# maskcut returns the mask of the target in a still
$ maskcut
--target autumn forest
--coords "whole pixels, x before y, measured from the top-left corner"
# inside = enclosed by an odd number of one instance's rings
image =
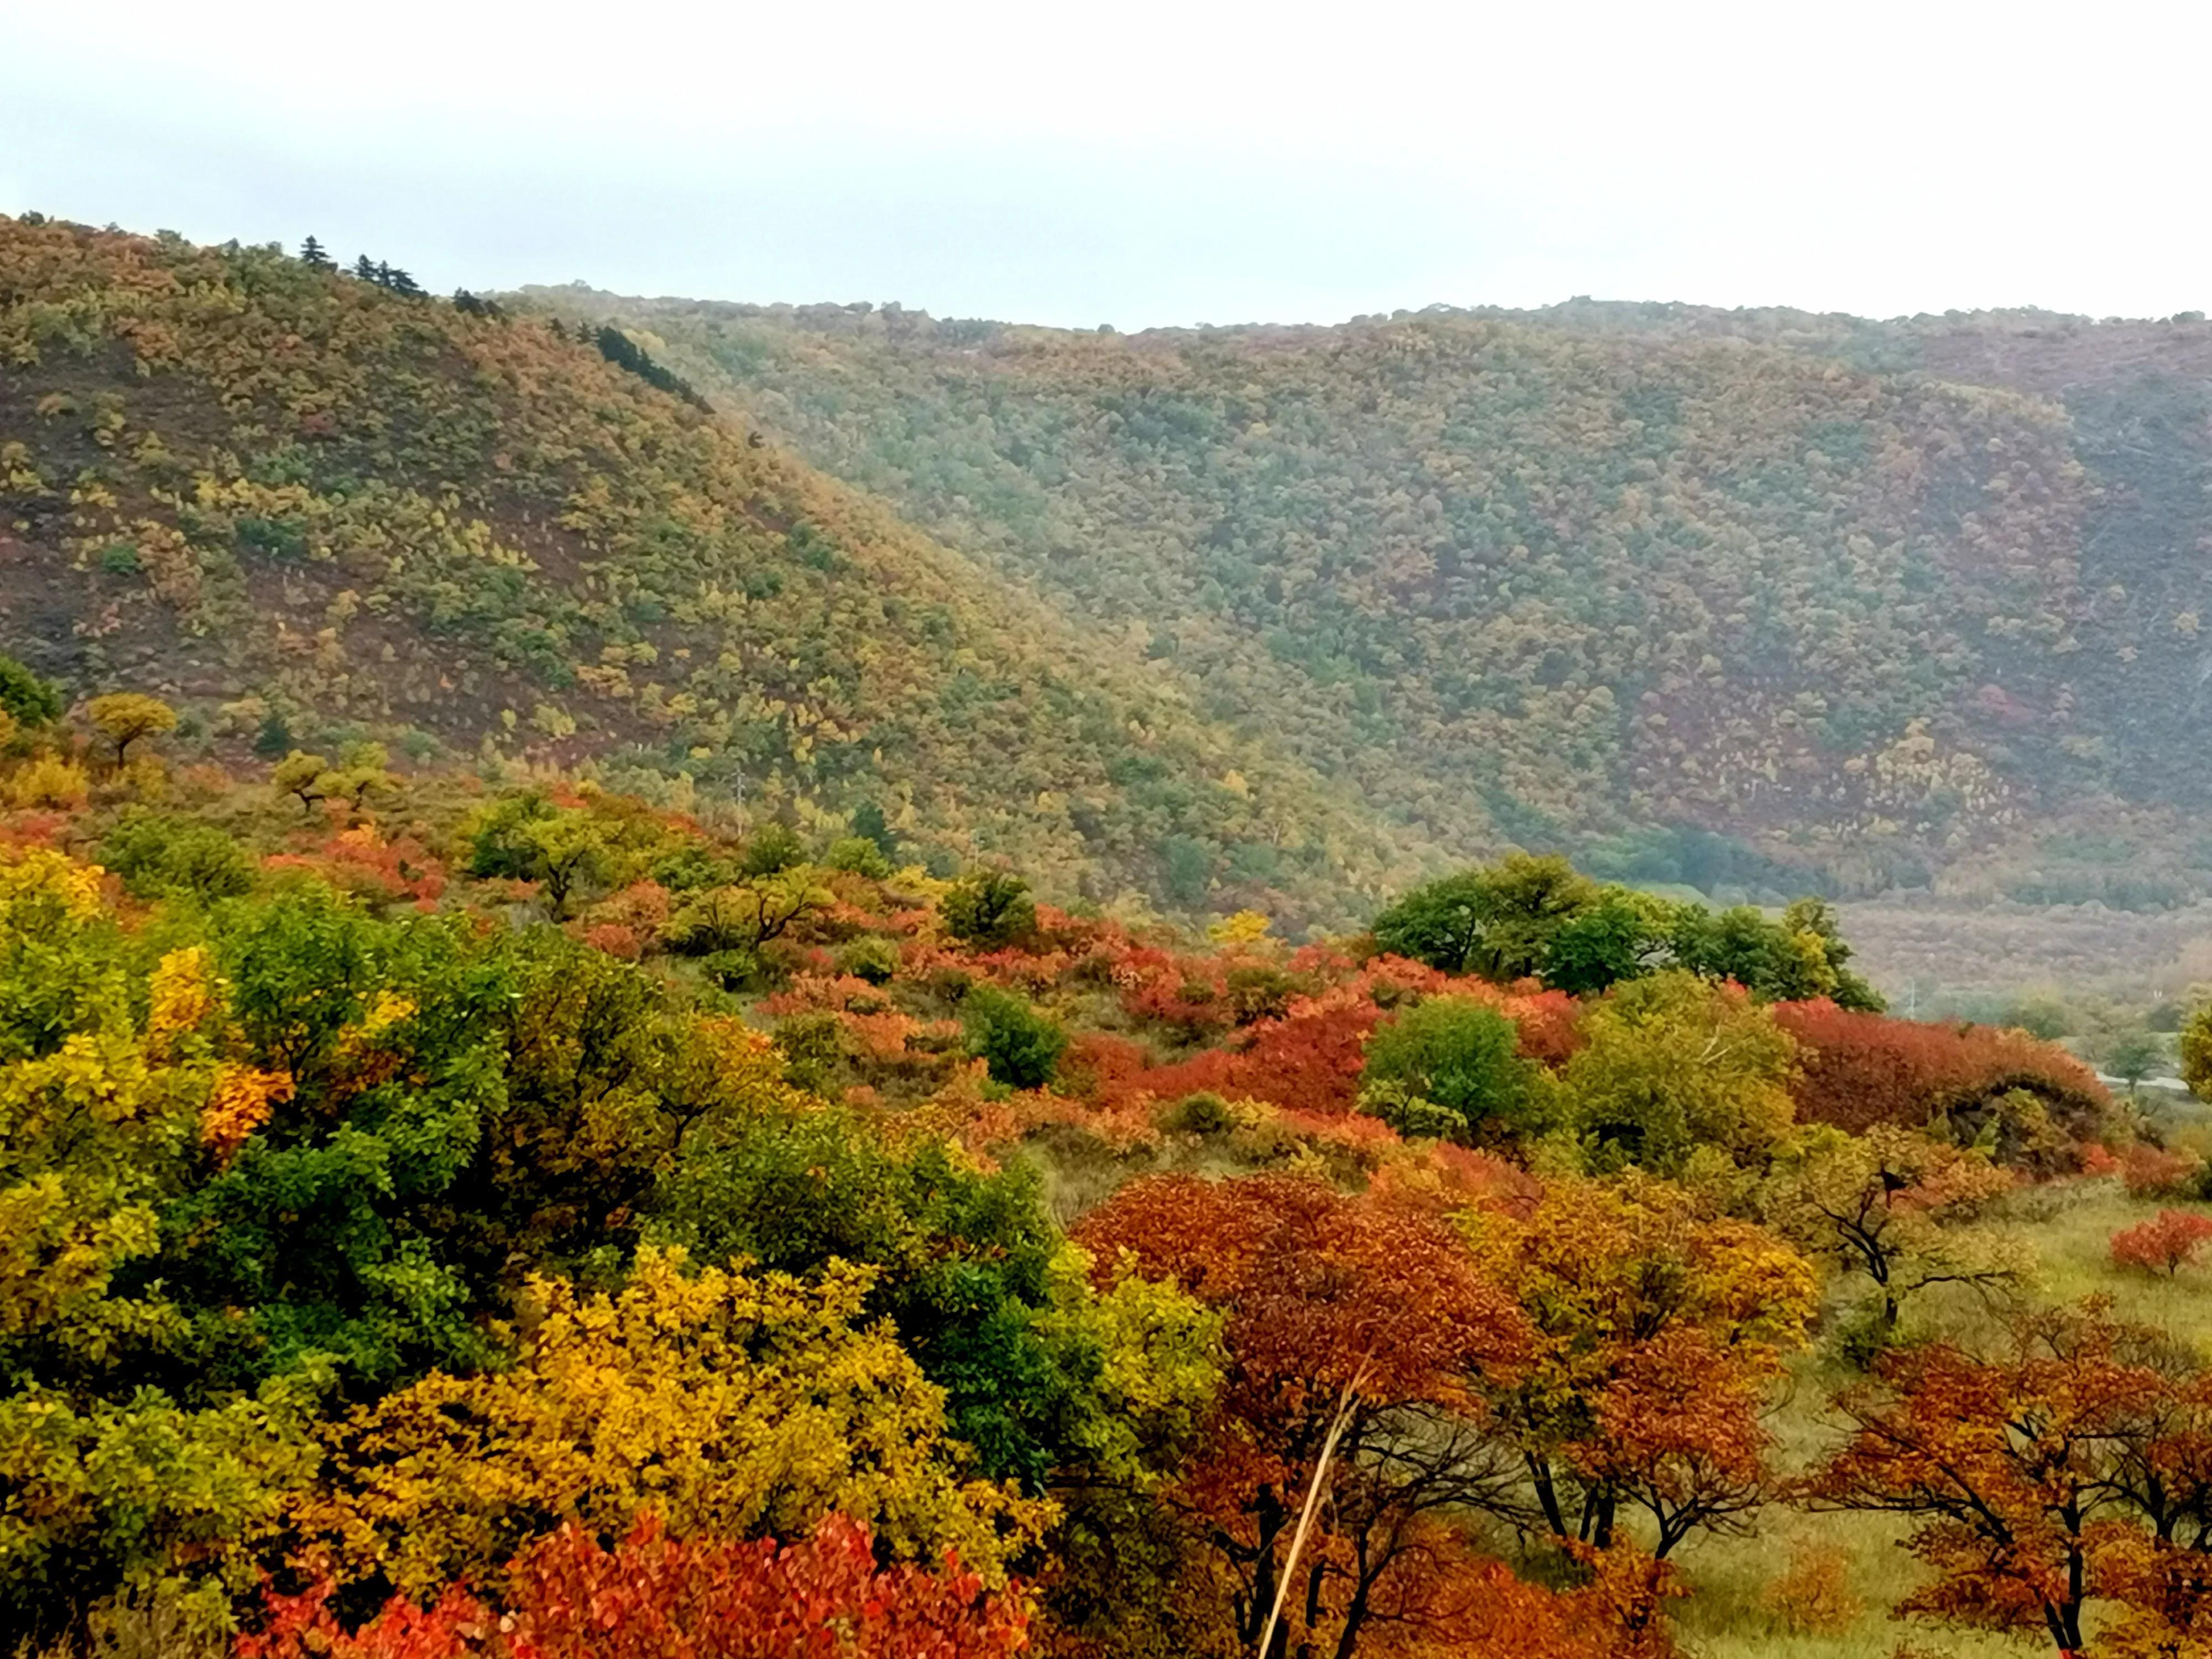
[[[2160,550],[2197,525],[2212,334],[2015,313],[1897,322],[1632,306],[1368,317],[1336,329],[1070,334],[875,308],[632,301],[579,287],[434,295],[388,257],[141,235],[0,217],[0,1656],[16,1659],[1880,1659],[2212,1655],[2212,987],[2127,1008],[2053,995],[1929,1018],[1855,949],[1855,902],[1905,898],[2182,913],[2212,888],[2185,739],[2203,573]]]

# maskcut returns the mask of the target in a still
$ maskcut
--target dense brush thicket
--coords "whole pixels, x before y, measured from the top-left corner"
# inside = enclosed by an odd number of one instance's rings
[[[1406,891],[1363,933],[1291,948],[1256,910],[1217,915],[1206,935],[1045,903],[1004,866],[933,878],[878,811],[817,838],[778,819],[675,812],[548,772],[399,770],[380,747],[288,754],[253,778],[173,763],[175,711],[149,694],[112,691],[67,712],[33,673],[7,666],[0,697],[0,1595],[8,1627],[51,1646],[320,1656],[1660,1656],[1672,1652],[1685,1554],[1805,1506],[1904,1512],[1936,1574],[1911,1605],[1960,1621],[2069,1630],[2100,1601],[2153,1638],[2194,1627],[2197,1553],[2129,1468],[2204,1493],[2203,1375],[2092,1305],[2049,1310],[2006,1205],[2124,1171],[2130,1190],[2185,1204],[2201,1178],[2062,1050],[2026,1036],[1885,1017],[1822,904],[1713,912],[1521,855]],[[1841,1370],[1850,1437],[1808,1464],[1768,1426],[1808,1361]],[[2113,1243],[2113,1269],[2167,1282],[2191,1265],[2204,1230],[2172,1211]],[[2063,1468],[1983,1407],[2028,1394],[2076,1415]],[[2033,1522],[2037,1549],[2082,1552],[2088,1577],[2014,1583],[2013,1534]],[[2021,1496],[2028,1467],[2098,1495],[2080,1511]],[[1963,1290],[2017,1348],[1959,1346]],[[1974,1490],[1879,1451],[1916,1436]]]

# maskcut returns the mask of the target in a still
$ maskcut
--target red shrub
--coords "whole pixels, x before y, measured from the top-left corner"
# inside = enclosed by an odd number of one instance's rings
[[[295,1597],[270,1596],[267,1629],[238,1639],[238,1659],[981,1659],[1017,1651],[1027,1643],[1028,1614],[1018,1591],[993,1595],[950,1553],[942,1571],[877,1565],[868,1530],[840,1515],[826,1517],[812,1538],[798,1543],[675,1542],[664,1536],[658,1518],[648,1514],[612,1552],[571,1523],[520,1556],[510,1566],[504,1618],[456,1587],[427,1613],[397,1599],[365,1627],[349,1634],[328,1610],[329,1584]]]
[[[635,931],[623,924],[611,921],[590,924],[582,930],[582,942],[594,949],[623,960],[635,961],[641,955],[641,944]]]
[[[2111,1175],[2122,1170],[2122,1162],[2103,1143],[2092,1143],[2081,1149],[2081,1172],[2084,1176],[2099,1177]]]
[[[1801,1042],[1801,1077],[1795,1091],[1800,1117],[1860,1132],[1882,1122],[1916,1127],[1943,1112],[1969,1118],[1985,1103],[2013,1089],[2025,1090],[2044,1101],[2064,1125],[2077,1133],[2087,1129],[2111,1109],[2110,1097],[2088,1067],[2058,1047],[2015,1030],[1962,1024],[1924,1024],[1843,1010],[1826,1000],[1775,1005],[1776,1020]]]
[[[373,823],[364,823],[337,832],[303,853],[270,855],[263,861],[267,868],[300,868],[317,874],[335,887],[377,904],[408,902],[421,911],[434,911],[447,882],[444,866],[410,836],[386,842]]]
[[[2139,1198],[2177,1196],[2193,1183],[2202,1167],[2202,1161],[2193,1154],[2139,1145],[2130,1147],[2119,1164],[2127,1193]]]
[[[2110,1243],[2114,1264],[2172,1275],[2183,1266],[2191,1263],[2208,1241],[2212,1241],[2212,1218],[2196,1212],[2164,1209],[2152,1219],[2114,1233]]]

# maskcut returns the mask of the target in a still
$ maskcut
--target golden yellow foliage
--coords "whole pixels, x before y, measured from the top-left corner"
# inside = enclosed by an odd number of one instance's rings
[[[567,1281],[533,1278],[529,1295],[540,1311],[511,1370],[463,1379],[437,1373],[356,1413],[327,1431],[333,1477],[325,1492],[301,1498],[295,1517],[303,1540],[332,1547],[346,1571],[382,1571],[402,1589],[420,1594],[460,1575],[481,1583],[525,1541],[573,1516],[594,1529],[621,1532],[641,1510],[658,1510],[676,1534],[801,1535],[833,1509],[860,1519],[901,1556],[930,1559],[948,1547],[993,1578],[1049,1518],[1048,1506],[960,1473],[961,1448],[946,1437],[944,1398],[885,1328],[860,1325],[870,1273],[836,1265],[818,1284],[711,1268],[691,1275],[681,1253],[646,1250],[623,1290],[588,1295]]]
[[[199,1139],[223,1164],[269,1119],[275,1103],[292,1097],[294,1081],[288,1073],[227,1064],[218,1067],[199,1118]]]
[[[82,807],[89,799],[90,781],[82,767],[52,753],[40,755],[10,774],[0,788],[0,795],[11,808],[73,811]]]
[[[1261,912],[1247,908],[1215,921],[1206,927],[1207,937],[1218,945],[1236,946],[1254,945],[1267,938],[1272,927],[1272,919]]]
[[[145,1032],[145,1046],[150,1057],[168,1057],[184,1036],[198,1030],[218,1004],[218,990],[206,947],[195,945],[168,952],[159,961],[149,981],[149,1011]]]
[[[50,906],[58,913],[53,919],[77,922],[90,919],[102,908],[101,881],[105,873],[99,866],[82,864],[50,848],[0,849],[0,926],[35,933],[46,921],[37,912]]]

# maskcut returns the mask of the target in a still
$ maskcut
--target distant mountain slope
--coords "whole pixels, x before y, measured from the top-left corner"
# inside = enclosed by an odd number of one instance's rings
[[[2212,787],[2195,753],[2212,611],[2212,516],[2204,493],[2212,329],[2201,322],[2102,325],[2027,313],[1885,324],[1802,313],[1579,303],[1523,315],[1437,312],[1322,328],[1242,328],[1117,336],[939,320],[895,307],[743,306],[618,299],[571,288],[531,291],[527,302],[572,318],[615,318],[702,386],[928,527],[1179,667],[1212,717],[1279,734],[1304,762],[1410,820],[1441,848],[1506,839],[1567,843],[1625,874],[1787,885],[1780,864],[1856,893],[1934,880],[1957,890],[2155,905],[2205,888],[2212,854],[2186,822]]]
[[[536,319],[414,296],[258,248],[210,248],[0,217],[0,645],[82,696],[124,685],[179,699],[208,744],[275,751],[376,732],[411,749],[596,764],[615,781],[744,799],[755,810],[831,816],[873,799],[915,845],[950,861],[1006,855],[1068,897],[1138,891],[1191,910],[1259,903],[1291,921],[1346,918],[1414,866],[1418,844],[1266,744],[1236,738],[1191,709],[1173,683],[861,498]]]

